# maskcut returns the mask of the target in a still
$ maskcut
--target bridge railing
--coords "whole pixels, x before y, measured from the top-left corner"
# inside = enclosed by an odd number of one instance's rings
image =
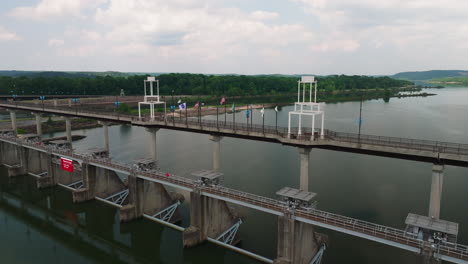
[[[351,133],[336,132],[328,130],[326,130],[325,137],[328,139],[347,142],[375,145],[392,147],[396,147],[409,148],[417,150],[434,152],[447,153],[461,155],[468,155],[468,144],[464,144],[445,142],[415,139],[402,138],[394,137],[357,134]]]
[[[423,247],[425,242],[416,238],[402,230],[373,223],[336,214],[315,209],[310,209],[306,210],[300,209],[296,209],[296,216],[301,217],[319,222],[369,235],[419,248]],[[221,186],[200,186],[203,191],[246,202],[281,212],[288,208],[281,201]],[[135,172],[129,164],[121,164],[114,161],[102,159],[90,159],[83,155],[76,154],[68,150],[62,150],[42,145],[37,142],[31,142],[17,138],[3,137],[3,138],[21,145],[29,145],[37,148],[41,148],[48,152],[53,152],[55,154],[62,154],[76,159],[85,160],[111,167],[131,172]],[[168,178],[163,172],[151,171],[138,171],[135,173],[145,176],[180,185],[193,187],[197,183],[195,180],[171,174]],[[441,242],[437,247],[438,253],[466,260],[468,259],[468,246]]]
[[[361,134],[351,133],[337,132],[325,129],[325,139],[344,142],[356,143],[382,146],[406,148],[424,151],[444,153],[460,155],[468,155],[468,144],[463,144],[425,140]],[[234,122],[221,120],[202,120],[193,117],[187,118],[176,118],[172,119],[170,115],[166,120],[163,114],[156,116],[156,122],[163,122],[167,126],[175,125],[176,126],[194,126],[207,127],[221,129],[231,129],[235,134],[237,131],[246,132],[262,133],[266,135],[275,135],[284,138],[289,138],[304,141],[319,139],[318,130],[315,131],[313,138],[311,129],[303,128],[301,135],[298,135],[298,128],[291,128],[290,134],[288,134],[288,129],[284,127],[280,127],[256,124],[249,124],[246,122]],[[106,112],[79,107],[65,107],[63,106],[49,107],[45,110],[40,104],[23,103],[15,101],[13,102],[1,102],[5,104],[18,107],[36,108],[38,110],[48,111],[57,113],[62,112],[63,114],[87,116],[91,117],[96,116],[105,116],[110,119],[118,121],[122,119],[129,120],[138,120],[145,121],[151,124],[151,121],[146,117],[139,118],[133,115],[124,114],[117,112]]]

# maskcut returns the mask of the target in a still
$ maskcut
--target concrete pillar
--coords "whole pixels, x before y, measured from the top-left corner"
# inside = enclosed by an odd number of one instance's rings
[[[34,113],[36,120],[36,132],[37,134],[40,138],[42,141],[42,114],[38,113]]]
[[[295,220],[294,214],[287,213],[283,216],[279,216],[278,221],[277,260],[276,258],[273,263],[278,264],[309,264],[312,259],[316,254],[322,244],[326,243],[327,237],[322,234],[316,233],[312,225],[301,222]]]
[[[69,143],[71,147],[72,145],[72,140],[71,123],[71,118],[69,117],[64,117],[66,124],[66,134],[67,140]]]
[[[17,133],[17,126],[16,111],[14,110],[9,110],[10,114],[11,121],[13,132],[14,130],[15,136]]]
[[[157,133],[159,130],[159,128],[148,128],[147,131],[151,133],[150,150],[151,156],[154,161],[157,161]]]
[[[128,182],[129,196],[128,194],[129,203],[123,206],[120,210],[120,221],[125,222],[136,219],[143,216],[143,214],[153,215],[156,213],[161,211],[174,203],[178,200],[181,202],[185,201],[183,195],[175,193],[169,193],[164,186],[161,184],[141,179],[134,175],[128,175]],[[179,209],[175,213],[171,218],[171,222],[174,223],[181,220]]]
[[[300,187],[299,189],[304,191],[308,191],[309,181],[309,161],[311,149],[309,148],[299,148],[300,160]]]
[[[214,142],[213,145],[213,171],[219,171],[220,165],[220,142],[222,138],[221,136],[215,135],[210,135],[209,139]]]
[[[109,123],[104,121],[99,121],[99,124],[102,125],[103,129],[103,135],[104,145],[104,149],[106,149],[109,153],[109,140],[108,127]]]
[[[47,176],[39,178],[36,182],[39,189],[54,186],[58,183],[55,176],[56,174],[54,169],[54,165],[52,159],[52,155],[43,153],[44,154],[41,154],[45,156],[45,160],[47,164]]]
[[[434,164],[432,168],[432,180],[430,197],[429,212],[429,217],[433,217],[434,218],[439,219],[440,215],[440,208],[442,192],[443,180],[443,176],[444,166],[442,165],[438,165]]]
[[[203,242],[208,237],[215,238],[232,226],[238,219],[230,210],[225,201],[219,200],[201,195],[201,191],[198,189],[194,189],[194,191],[190,193],[190,226],[183,231],[183,243],[184,247],[193,247]],[[234,241],[239,240],[235,238]]]

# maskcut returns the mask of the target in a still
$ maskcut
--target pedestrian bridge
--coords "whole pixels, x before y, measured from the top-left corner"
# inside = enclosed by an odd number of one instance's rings
[[[384,244],[402,249],[421,254],[423,249],[435,245],[430,245],[416,236],[403,230],[364,221],[357,219],[312,208],[292,208],[282,200],[278,200],[253,194],[217,185],[201,185],[197,180],[159,171],[148,171],[136,169],[130,165],[114,161],[108,158],[93,158],[92,156],[79,154],[67,149],[62,149],[14,137],[0,136],[1,142],[59,157],[68,158],[80,164],[88,164],[96,167],[114,171],[157,183],[192,192],[198,190],[202,196],[209,197],[215,199],[261,211],[278,216],[290,216],[296,221],[317,226]],[[440,242],[432,253],[435,258],[455,263],[468,263],[468,246],[447,242]]]
[[[468,144],[464,144],[415,139],[338,132],[325,129],[322,137],[312,131],[303,128],[300,136],[297,129],[293,129],[288,133],[288,128],[236,122],[227,122],[219,120],[202,120],[202,118],[173,117],[161,115],[153,120],[148,118],[111,112],[96,111],[87,107],[61,107],[55,106],[5,101],[0,103],[0,107],[15,111],[18,110],[59,115],[63,116],[87,118],[128,124],[140,126],[170,129],[198,133],[269,142],[306,148],[317,148],[389,157],[458,166],[468,166]]]

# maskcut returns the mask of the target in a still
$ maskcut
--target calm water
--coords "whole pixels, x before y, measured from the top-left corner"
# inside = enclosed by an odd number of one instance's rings
[[[192,249],[182,249],[181,233],[146,220],[140,220],[124,224],[119,224],[116,210],[96,201],[79,204],[72,204],[70,193],[60,188],[37,190],[33,179],[27,176],[11,179],[7,179],[5,168],[0,168],[0,263],[96,263],[120,261],[134,263],[259,263],[246,257],[207,243]],[[404,221],[408,212],[427,215],[431,180],[431,164],[315,149],[311,152],[309,190],[318,193],[319,209],[399,228],[404,228]],[[364,101],[363,106],[363,120],[362,133],[467,143],[468,123],[468,88],[448,88],[441,90],[428,90],[439,95],[433,97],[392,99],[387,104],[380,100]],[[225,173],[224,185],[261,195],[275,197],[275,192],[284,186],[299,187],[299,161],[297,148],[275,144],[228,138],[221,140],[221,170]],[[164,170],[183,175],[212,166],[212,145],[208,136],[160,129],[157,142],[160,165]],[[412,253],[327,230],[318,230],[329,235],[330,245],[326,252],[324,263],[414,263],[419,259]],[[468,169],[446,166],[443,190],[441,218],[460,223],[459,242],[468,245],[468,193],[465,189],[468,184]],[[240,207],[236,210],[246,219],[241,228],[242,247],[270,258],[276,257],[277,217]],[[114,126],[109,129],[112,158],[127,161],[148,156],[150,152],[148,145],[150,137],[143,127]],[[326,128],[346,132],[357,132],[359,101],[326,105]],[[102,144],[102,128],[73,132],[86,135],[86,139],[73,143],[78,152]],[[279,125],[287,126],[287,113],[292,107],[283,107],[278,114]],[[275,111],[267,108],[265,115],[265,124],[275,125]],[[188,208],[184,205],[182,226],[188,226]],[[254,111],[254,122],[261,123],[260,111]],[[245,113],[236,113],[236,121],[245,121]],[[233,120],[229,114],[226,119]]]

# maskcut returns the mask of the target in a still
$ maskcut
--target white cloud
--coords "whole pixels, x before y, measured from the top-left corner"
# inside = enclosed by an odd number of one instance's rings
[[[64,40],[62,39],[58,39],[52,38],[54,39],[49,39],[48,44],[49,46],[54,47],[62,46],[64,44]]]
[[[74,16],[81,17],[82,10],[87,9],[95,8],[100,5],[107,2],[107,0],[41,0],[37,5],[31,6],[24,6],[18,7],[12,10],[10,14],[15,17],[23,19],[27,19],[38,20],[50,18],[59,17]]]
[[[250,53],[254,50],[262,50],[264,45],[273,46],[285,46],[296,43],[306,43],[312,39],[313,34],[302,25],[298,24],[279,24],[271,25],[262,20],[274,19],[278,14],[273,12],[259,11],[248,13],[236,8],[223,8],[206,1],[200,4],[193,1],[157,1],[141,0],[137,1],[121,0],[111,0],[108,8],[98,8],[95,18],[97,23],[112,28],[106,35],[108,41],[125,48],[125,54],[131,50],[142,51],[157,50],[164,54],[170,54],[174,56],[200,56],[218,59],[244,53]],[[136,45],[127,43],[137,41],[148,46]],[[114,53],[123,50],[120,48],[113,48]]]
[[[1,26],[0,27],[0,41],[11,41],[18,40],[20,39],[17,34],[9,31]]]
[[[278,13],[274,12],[263,11],[259,10],[260,11],[255,11],[251,13],[251,17],[254,19],[263,20],[268,20],[277,18],[279,15]]]

